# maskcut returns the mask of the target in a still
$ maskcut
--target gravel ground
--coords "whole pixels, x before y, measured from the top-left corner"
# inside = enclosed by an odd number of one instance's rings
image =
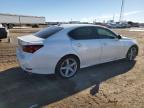
[[[19,36],[29,34],[35,32],[40,29],[15,29],[11,30],[10,29],[10,33],[12,44],[6,42],[0,43],[0,103],[0,108],[41,108],[39,107],[48,108],[144,108],[144,51],[144,31],[130,31],[127,29],[113,30],[120,34],[137,39],[139,43],[140,51],[139,55],[135,61],[130,63],[124,60],[117,61],[109,63],[94,66],[87,68],[81,69],[79,73],[74,77],[70,79],[66,80],[56,78],[52,75],[48,76],[38,75],[29,75],[21,70],[18,65],[15,54],[16,42],[16,37]]]

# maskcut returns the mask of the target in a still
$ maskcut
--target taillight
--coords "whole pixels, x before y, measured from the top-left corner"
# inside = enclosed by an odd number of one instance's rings
[[[23,51],[29,53],[33,53],[40,49],[40,48],[44,46],[42,45],[25,45],[27,46],[23,46]]]

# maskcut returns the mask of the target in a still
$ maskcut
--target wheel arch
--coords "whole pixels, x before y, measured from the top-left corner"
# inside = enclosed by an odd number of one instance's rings
[[[136,47],[137,49],[137,54],[138,56],[139,48],[137,44],[135,44],[131,45],[128,49],[128,50],[126,54],[126,58],[129,51],[132,47]]]
[[[75,54],[67,54],[65,55],[59,59],[55,67],[55,72],[57,67],[57,66],[60,62],[62,60],[68,57],[72,57],[76,58],[79,64],[79,67],[81,63],[80,62],[80,58]]]

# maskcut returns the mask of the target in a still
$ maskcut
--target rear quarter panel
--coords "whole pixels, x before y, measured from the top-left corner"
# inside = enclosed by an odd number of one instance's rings
[[[55,73],[55,68],[59,60],[66,55],[71,54],[77,55],[79,58],[79,55],[72,49],[71,44],[71,40],[63,33],[59,33],[50,37],[46,40],[45,39],[44,46],[43,48],[42,48],[33,55],[32,60],[34,67],[38,67],[47,72],[44,73],[52,74]]]

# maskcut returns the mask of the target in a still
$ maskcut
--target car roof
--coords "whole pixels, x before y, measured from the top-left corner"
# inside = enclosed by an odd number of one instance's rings
[[[64,29],[68,28],[72,28],[83,27],[89,26],[100,27],[107,28],[105,27],[100,25],[88,24],[62,24],[59,26],[64,28]]]

